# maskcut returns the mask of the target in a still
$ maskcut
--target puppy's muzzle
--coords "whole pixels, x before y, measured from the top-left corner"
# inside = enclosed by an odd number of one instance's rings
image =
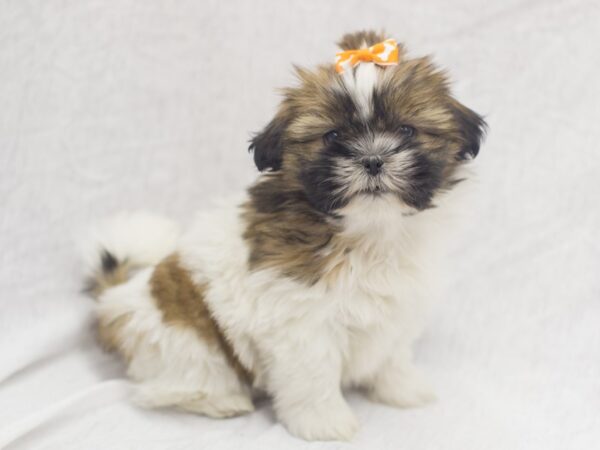
[[[370,156],[362,159],[362,164],[365,168],[368,173],[372,176],[379,174],[384,163],[380,157],[376,156]]]

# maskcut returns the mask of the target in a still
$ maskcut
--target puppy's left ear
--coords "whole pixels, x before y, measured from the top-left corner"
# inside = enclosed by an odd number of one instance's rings
[[[487,129],[487,125],[485,121],[481,116],[452,98],[450,105],[453,116],[458,126],[461,143],[461,148],[458,154],[458,159],[463,160],[471,158],[475,158],[478,154],[480,149],[480,145]]]
[[[254,152],[254,162],[259,171],[270,169],[274,171],[280,170],[282,164],[285,133],[287,127],[291,119],[291,114],[287,108],[281,108],[276,115],[266,127],[252,138],[250,142],[249,151]]]

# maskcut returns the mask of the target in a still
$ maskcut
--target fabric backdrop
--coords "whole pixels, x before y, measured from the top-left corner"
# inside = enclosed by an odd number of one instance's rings
[[[582,0],[477,2],[468,0],[284,1],[194,1],[122,0],[111,2],[74,0],[0,1],[0,446],[12,449],[297,449],[592,449],[600,442],[600,106],[600,2]],[[275,420],[268,402],[250,416],[221,421],[170,411],[144,411],[130,405],[123,367],[116,357],[102,352],[93,340],[91,302],[83,293],[76,238],[100,218],[125,209],[149,209],[188,223],[194,210],[208,206],[213,199],[242,190],[257,174],[246,151],[248,138],[271,118],[278,100],[275,89],[293,82],[291,63],[307,65],[334,60],[335,42],[343,33],[364,28],[382,28],[407,45],[411,55],[434,54],[437,62],[449,71],[457,98],[487,117],[491,130],[478,160],[479,184],[465,228],[453,243],[446,296],[418,347],[418,359],[434,383],[440,400],[428,408],[401,411],[368,402],[357,393],[349,396],[363,427],[352,443],[306,443],[290,436]]]

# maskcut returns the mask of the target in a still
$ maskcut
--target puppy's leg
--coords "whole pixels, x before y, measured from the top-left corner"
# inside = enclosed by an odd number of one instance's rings
[[[412,361],[412,352],[409,345],[403,346],[399,348],[386,360],[373,378],[366,386],[369,398],[374,401],[401,408],[416,407],[430,403],[437,398],[428,384]]]
[[[180,323],[168,324],[163,319],[163,313],[158,307],[150,291],[149,282],[153,269],[148,268],[135,275],[126,283],[107,290],[100,296],[97,307],[100,338],[107,348],[118,351],[128,361],[128,374],[138,385],[136,400],[138,404],[147,407],[174,407],[214,417],[228,417],[253,411],[253,406],[248,387],[229,363],[225,355],[217,345],[206,340],[193,328]]]
[[[290,336],[293,331],[281,336],[265,349],[267,365],[267,388],[273,397],[275,411],[278,417],[291,433],[306,440],[348,440],[357,432],[358,422],[342,395],[340,384],[341,370],[341,355],[332,343],[329,336],[315,334],[298,336]]]

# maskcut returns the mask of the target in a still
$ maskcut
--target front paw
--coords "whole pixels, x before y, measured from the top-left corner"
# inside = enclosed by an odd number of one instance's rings
[[[380,378],[372,385],[368,391],[369,398],[374,401],[396,407],[405,408],[420,407],[436,401],[437,397],[425,379],[415,371],[410,371],[410,373],[400,373],[396,375],[389,375]]]
[[[354,414],[344,400],[322,402],[317,405],[295,406],[293,410],[279,411],[279,417],[291,434],[303,439],[311,441],[316,440],[334,440],[347,441],[351,439],[358,429],[359,424]]]

